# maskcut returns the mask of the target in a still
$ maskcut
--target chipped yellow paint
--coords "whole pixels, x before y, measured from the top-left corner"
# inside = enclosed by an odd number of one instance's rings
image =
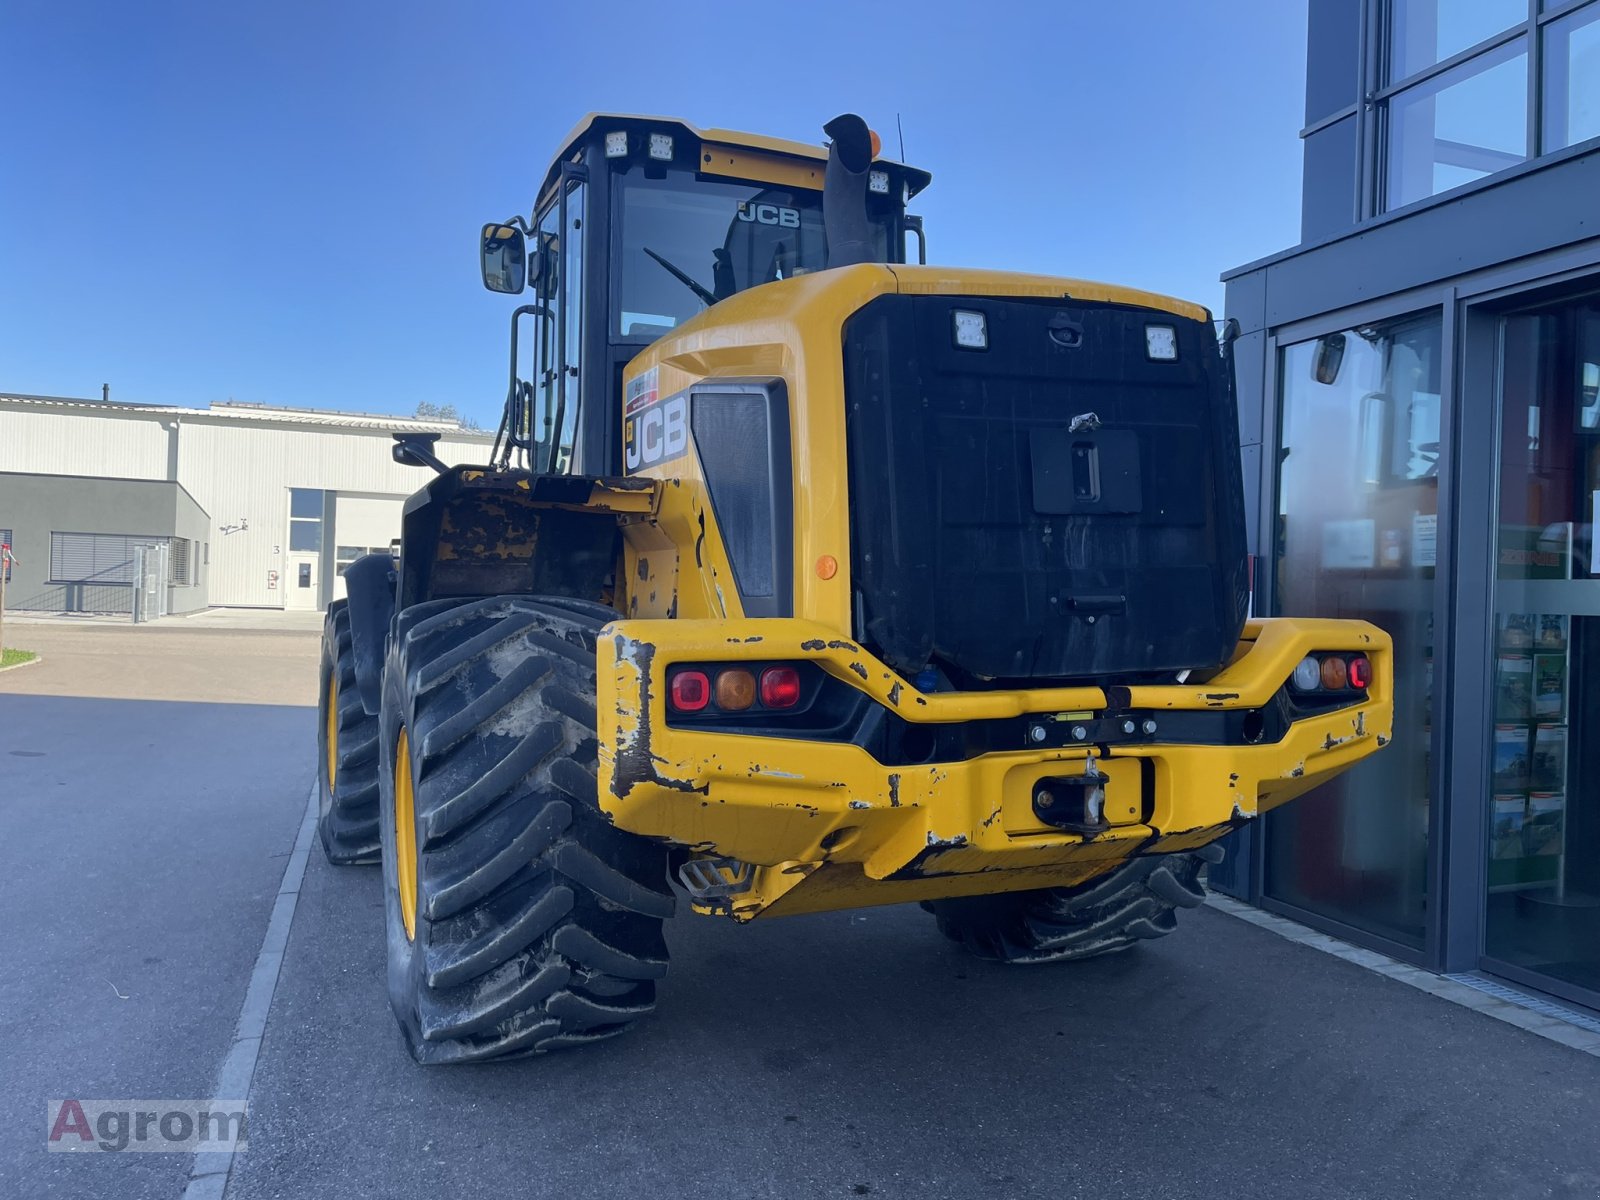
[[[989,753],[963,762],[887,767],[853,744],[694,732],[666,724],[665,673],[670,663],[784,659],[809,661],[915,724],[1103,710],[1105,693],[1094,688],[922,694],[853,642],[820,624],[798,619],[616,621],[600,638],[597,694],[601,733],[599,773],[601,804],[620,828],[756,864],[755,886],[732,907],[735,918],[1074,882],[1097,875],[1139,848],[1189,849],[1213,840],[1233,825],[1308,789],[1380,747],[1392,724],[1389,637],[1366,623],[1280,620],[1253,624],[1245,651],[1228,670],[1241,682],[1232,697],[1199,701],[1206,707],[1256,708],[1251,689],[1263,676],[1268,697],[1283,685],[1294,663],[1311,650],[1362,650],[1374,660],[1374,688],[1363,704],[1299,720],[1278,743],[1236,746],[1142,744],[1116,748],[1096,764],[1106,776],[1109,831],[1089,840],[1037,822],[1029,798],[1040,777],[1083,772],[1087,753],[1079,747]],[[1139,688],[1143,708],[1191,707],[1190,688]],[[952,875],[979,881],[954,885]]]

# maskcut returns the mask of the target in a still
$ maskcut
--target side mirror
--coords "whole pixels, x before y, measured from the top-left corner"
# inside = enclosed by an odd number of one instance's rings
[[[434,453],[434,447],[440,437],[438,433],[408,432],[392,434],[395,444],[391,447],[392,459],[400,465],[429,467],[441,474],[449,473],[449,469]]]
[[[483,282],[489,290],[506,294],[519,294],[525,290],[527,279],[527,254],[525,237],[520,229],[512,225],[492,223],[484,225],[481,236],[480,259]]]
[[[1342,332],[1319,338],[1316,343],[1312,365],[1312,374],[1315,382],[1325,385],[1332,385],[1337,381],[1346,349],[1346,336]]]

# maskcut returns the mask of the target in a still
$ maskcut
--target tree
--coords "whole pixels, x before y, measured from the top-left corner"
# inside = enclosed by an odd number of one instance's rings
[[[437,405],[424,400],[417,403],[415,417],[421,419],[443,421],[454,421],[464,429],[480,431],[481,427],[475,419],[460,413],[454,404]]]

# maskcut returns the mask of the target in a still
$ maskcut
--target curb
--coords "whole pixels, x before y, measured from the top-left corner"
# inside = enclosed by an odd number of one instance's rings
[[[43,655],[35,654],[34,658],[21,662],[12,664],[8,666],[0,667],[0,673],[11,671],[37,665],[44,661]]]
[[[1600,1059],[1600,1021],[1551,1002],[1524,994],[1475,976],[1443,976],[1400,961],[1377,952],[1355,946],[1282,917],[1213,892],[1208,895],[1207,906],[1296,943],[1320,951],[1429,994]]]

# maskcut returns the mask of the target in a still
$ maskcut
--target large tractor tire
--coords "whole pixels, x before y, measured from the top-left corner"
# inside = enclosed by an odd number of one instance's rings
[[[342,600],[329,604],[324,627],[320,675],[318,739],[319,814],[318,831],[327,860],[334,865],[377,863],[381,852],[378,824],[378,718],[365,713],[357,690],[347,602]]]
[[[1177,908],[1193,908],[1204,902],[1205,892],[1198,878],[1204,864],[1220,862],[1225,851],[1213,842],[1192,852],[1134,858],[1107,874],[1075,887],[1041,889],[922,903],[936,918],[940,931],[982,959],[1007,963],[1033,964],[1086,959],[1118,951],[1175,931]]]
[[[668,969],[662,922],[674,912],[664,846],[613,828],[597,806],[596,633],[616,613],[599,605],[563,598],[504,596],[479,600],[427,602],[401,612],[385,669],[381,724],[381,798],[389,995],[407,1045],[419,1063],[481,1061],[537,1053],[611,1037],[653,1009],[656,983]]]

